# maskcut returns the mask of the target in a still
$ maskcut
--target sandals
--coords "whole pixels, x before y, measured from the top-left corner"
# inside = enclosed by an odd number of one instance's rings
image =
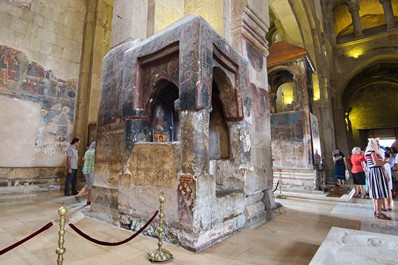
[[[356,193],[354,193],[353,197],[358,198],[360,196]]]
[[[378,219],[388,220],[391,220],[391,217],[389,217],[382,213],[380,213],[374,216]]]
[[[80,197],[76,195],[75,198],[77,202],[81,202],[81,201]]]

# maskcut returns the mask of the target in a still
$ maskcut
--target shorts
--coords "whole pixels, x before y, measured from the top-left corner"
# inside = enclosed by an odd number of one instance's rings
[[[86,183],[87,189],[90,189],[88,190],[92,189],[94,182],[94,173],[88,173],[90,174],[85,174]]]

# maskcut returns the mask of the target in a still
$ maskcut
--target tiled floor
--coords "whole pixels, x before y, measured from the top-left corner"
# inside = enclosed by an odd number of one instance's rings
[[[277,200],[284,206],[274,211],[274,217],[271,221],[256,229],[246,229],[216,245],[200,253],[195,254],[184,249],[164,243],[164,247],[174,255],[174,259],[161,264],[187,264],[194,265],[198,264],[225,265],[269,264],[273,265],[284,264],[308,264],[333,226],[345,228],[398,235],[397,221],[376,220],[373,216],[370,199],[355,199],[345,202],[289,198]],[[61,193],[40,193],[23,195],[0,195],[0,249],[7,247],[37,230],[45,224],[58,218],[57,210],[60,206],[60,201],[64,199]],[[63,264],[68,265],[88,264],[92,265],[111,264],[129,265],[136,264],[151,264],[147,257],[148,252],[157,248],[157,239],[139,236],[124,245],[113,247],[95,245],[81,237],[66,225],[65,244],[66,251]],[[0,257],[0,264],[20,265],[33,264],[37,265],[46,264],[56,264],[57,256],[55,252],[58,240],[58,227],[57,222],[53,227]],[[122,240],[130,236],[132,232],[114,227],[108,224],[84,216],[81,212],[84,202],[69,204],[67,218],[84,232],[99,240],[113,242]],[[398,214],[390,213],[394,217]]]

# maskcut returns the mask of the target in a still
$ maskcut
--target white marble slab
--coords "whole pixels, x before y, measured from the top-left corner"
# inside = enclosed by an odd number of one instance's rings
[[[323,242],[310,263],[310,265],[352,265],[356,264],[361,265],[387,265],[398,264],[398,236],[389,235],[348,229],[344,228],[332,227],[326,238]]]
[[[350,215],[358,217],[373,217],[373,207],[371,203],[371,201],[370,200],[368,204],[348,203],[338,203],[332,211],[331,213],[337,215]]]

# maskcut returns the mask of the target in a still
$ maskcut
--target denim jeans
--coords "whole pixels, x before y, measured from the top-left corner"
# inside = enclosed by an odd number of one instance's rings
[[[77,174],[78,170],[76,169],[72,169],[72,173],[70,175],[68,172],[66,178],[65,183],[64,194],[66,195],[70,195],[70,189],[69,191],[70,183],[72,183],[72,194],[77,194]]]

